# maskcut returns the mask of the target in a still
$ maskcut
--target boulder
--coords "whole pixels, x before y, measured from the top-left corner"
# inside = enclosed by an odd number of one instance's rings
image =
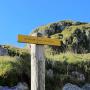
[[[80,81],[84,81],[85,79],[85,78],[84,74],[80,73],[76,71],[73,71],[71,75],[72,78],[75,79],[79,80]]]
[[[9,88],[11,87],[5,86],[0,86],[0,90],[29,90],[29,89],[26,83],[20,83],[22,82],[18,83],[16,86]]]
[[[16,87],[17,89],[18,90],[29,90],[29,89],[26,83],[18,83]]]
[[[74,85],[69,83],[65,85],[62,90],[83,90],[81,88],[76,85]]]
[[[90,90],[90,84],[86,84],[81,88],[84,90]]]
[[[8,50],[4,48],[0,45],[0,56],[3,56],[8,55]]]

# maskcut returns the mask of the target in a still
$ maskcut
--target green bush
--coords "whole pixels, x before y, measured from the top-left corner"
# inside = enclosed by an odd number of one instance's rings
[[[13,86],[17,84],[19,82],[24,80],[23,75],[23,74],[27,76],[24,78],[28,77],[29,78],[28,83],[30,79],[30,63],[27,63],[31,61],[27,60],[26,61],[20,58],[7,56],[0,56],[0,85],[4,85]]]

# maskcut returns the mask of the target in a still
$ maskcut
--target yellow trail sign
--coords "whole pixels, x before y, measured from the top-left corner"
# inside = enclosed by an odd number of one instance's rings
[[[18,35],[18,42],[26,43],[37,44],[48,45],[61,46],[61,41],[59,39],[55,39],[43,37],[30,36],[26,35]]]

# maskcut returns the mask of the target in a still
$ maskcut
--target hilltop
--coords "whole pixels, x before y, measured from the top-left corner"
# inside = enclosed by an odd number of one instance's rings
[[[54,49],[51,45],[51,47],[53,50],[59,52],[57,53],[70,51],[76,53],[90,53],[90,48],[89,50],[90,44],[90,24],[85,22],[78,22],[67,20],[63,21],[61,21],[45,25],[42,26],[35,29],[32,33],[40,32],[41,33],[45,36],[52,38],[56,38],[61,40],[62,41],[62,45],[59,47],[54,47]]]

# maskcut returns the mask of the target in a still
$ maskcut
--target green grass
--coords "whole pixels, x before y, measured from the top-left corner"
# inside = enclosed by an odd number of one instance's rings
[[[17,67],[13,67],[13,65],[14,64],[19,64],[19,63],[15,57],[4,56],[0,56],[0,76],[5,76],[5,74],[9,73],[7,72],[14,70],[12,69],[16,69],[17,73],[18,72]],[[13,64],[12,64],[12,63],[13,63]]]
[[[90,53],[86,54],[77,54],[69,52],[57,54],[53,54],[52,52],[52,54],[48,52],[46,52],[46,55],[45,53],[47,60],[48,64],[46,66],[47,69],[49,69],[53,70],[54,76],[54,78],[50,79],[46,77],[47,78],[46,81],[47,85],[46,83],[47,90],[49,90],[48,87],[51,88],[52,85],[54,89],[52,90],[56,90],[55,86],[56,87],[62,88],[66,83],[70,83],[75,84],[82,87],[82,85],[84,85],[86,83],[90,83]],[[72,79],[71,74],[73,71],[76,71],[81,73],[85,75],[85,81],[80,81],[76,78]]]
[[[0,56],[0,85],[4,85],[13,86],[19,82],[20,82],[20,79],[22,81],[23,77],[22,79],[23,72],[29,79],[30,77],[30,61],[26,59],[24,61],[22,58],[16,57],[4,56]]]
[[[90,66],[89,68],[88,63],[90,60],[90,53],[86,54],[76,54],[69,52],[65,53],[55,54],[53,55],[48,52],[45,53],[45,54],[48,60],[55,61],[55,64],[52,68],[52,66],[50,67],[50,65],[53,65],[49,63],[48,66],[46,63],[46,70],[50,68],[50,69],[52,69],[54,73],[54,77],[52,78],[46,77],[46,89],[49,90],[49,87],[50,89],[52,85],[53,86],[53,90],[56,90],[57,87],[61,87],[60,88],[65,84],[63,83],[67,83],[67,81],[69,81],[68,79],[67,72],[72,73],[69,71],[67,71],[67,65],[63,62],[66,61],[67,61],[69,65],[69,69],[74,69],[72,70],[75,71],[77,67],[78,71],[81,71],[81,73],[83,69],[85,75],[87,71],[88,74],[87,75],[89,75],[90,71]],[[29,59],[23,58],[25,59],[20,58],[15,56],[16,57],[4,56],[0,56],[0,85],[5,85],[12,86],[16,85],[19,81],[20,83],[20,77],[23,78],[22,75],[24,72],[30,79],[30,63]],[[83,65],[82,61],[83,62],[87,62],[87,63]],[[74,84],[76,81],[71,80]],[[88,82],[90,79],[90,77],[88,76]],[[74,65],[74,67],[72,68],[71,67]],[[49,52],[50,47],[48,50]],[[77,82],[79,82],[78,80]],[[18,77],[19,75],[19,78]],[[58,84],[59,83],[61,84]]]
[[[86,54],[77,54],[70,52],[66,52],[68,53],[62,53],[53,55],[49,53],[46,53],[46,56],[49,60],[58,61],[62,62],[66,60],[67,62],[71,63],[75,63],[85,61],[83,62],[90,61],[90,53]]]

